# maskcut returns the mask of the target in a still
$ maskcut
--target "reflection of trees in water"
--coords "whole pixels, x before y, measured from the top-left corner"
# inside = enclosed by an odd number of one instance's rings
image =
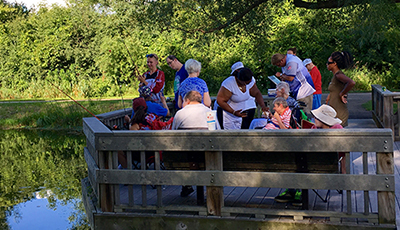
[[[5,219],[12,214],[18,218],[18,210],[14,210],[13,206],[27,201],[35,197],[35,191],[42,197],[46,195],[49,203],[49,208],[56,209],[57,205],[64,205],[70,202],[74,202],[75,211],[69,219],[75,227],[80,229],[86,225],[83,208],[76,199],[80,200],[81,192],[80,180],[86,176],[86,164],[82,153],[85,142],[84,136],[80,133],[75,132],[57,131],[15,130],[2,130],[0,133],[0,177],[0,229],[9,229]],[[47,190],[51,191],[49,194]]]

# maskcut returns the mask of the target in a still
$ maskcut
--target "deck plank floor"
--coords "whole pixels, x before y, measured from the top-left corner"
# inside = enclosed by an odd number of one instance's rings
[[[261,188],[239,187],[224,187],[224,203],[225,207],[248,207],[280,209],[293,209],[297,210],[301,208],[284,203],[276,203],[273,198],[285,190],[282,188]],[[331,190],[326,203],[321,200],[312,190],[309,190],[309,209],[317,211],[319,210],[328,211],[347,211],[346,193],[344,190],[342,194],[335,190]],[[181,186],[163,186],[162,191],[163,197],[162,201],[164,206],[177,205],[196,205],[196,191],[191,194],[187,197],[180,197]],[[397,226],[400,226],[400,142],[395,142],[394,145],[395,182],[396,186],[395,190],[396,200],[396,218]],[[351,174],[363,174],[362,163],[362,153],[358,152],[351,152]],[[364,212],[364,191],[352,191],[352,205],[355,212]],[[147,191],[148,205],[156,205],[157,201],[157,190],[149,186],[145,187]],[[368,153],[368,170],[369,174],[375,174],[376,170],[375,165],[375,153]],[[134,194],[134,201],[135,205],[141,205],[142,201],[141,186],[133,186]],[[370,193],[369,212],[377,212],[377,206],[376,191]],[[121,204],[128,205],[128,186],[120,185]],[[342,219],[341,222],[355,222],[362,223],[368,221],[365,219]],[[322,222],[328,219],[326,218],[304,219],[304,221]],[[324,198],[328,190],[315,190]],[[282,217],[266,216],[266,218],[284,219],[287,217]],[[247,218],[248,216],[237,215],[233,217]]]

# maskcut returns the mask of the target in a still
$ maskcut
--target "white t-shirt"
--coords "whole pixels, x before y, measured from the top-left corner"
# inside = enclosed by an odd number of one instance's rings
[[[207,107],[203,104],[189,104],[180,110],[176,112],[172,125],[172,130],[176,130],[180,128],[207,128],[208,130],[207,117],[207,112],[211,112],[211,109]]]
[[[242,92],[237,84],[234,76],[230,76],[222,82],[222,86],[232,93],[232,95],[228,102],[227,102],[230,107],[235,110],[240,110],[244,111],[249,109],[256,108],[254,97],[251,97],[250,93],[250,89],[254,86],[255,82],[254,76],[250,83],[246,87],[246,91]],[[234,115],[223,110],[223,123],[224,129],[241,129],[242,118]]]

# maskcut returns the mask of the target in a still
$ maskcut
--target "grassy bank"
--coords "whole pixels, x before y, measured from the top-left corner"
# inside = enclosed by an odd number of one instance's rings
[[[0,103],[0,129],[31,128],[67,129],[81,129],[82,125],[82,118],[91,116],[92,115],[72,101],[64,101],[60,102],[14,102]],[[99,114],[124,108],[127,108],[131,106],[131,100],[124,100],[124,107],[121,100],[109,100],[105,101],[95,100],[90,101],[81,101],[79,103],[90,111],[95,114]]]

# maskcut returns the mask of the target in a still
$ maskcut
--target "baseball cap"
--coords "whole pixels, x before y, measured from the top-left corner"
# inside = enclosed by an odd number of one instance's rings
[[[312,61],[310,58],[308,58],[303,61],[303,65],[305,66],[313,62]]]
[[[232,71],[231,74],[236,70],[242,68],[244,68],[244,66],[242,62],[238,62],[234,63],[231,67]]]

